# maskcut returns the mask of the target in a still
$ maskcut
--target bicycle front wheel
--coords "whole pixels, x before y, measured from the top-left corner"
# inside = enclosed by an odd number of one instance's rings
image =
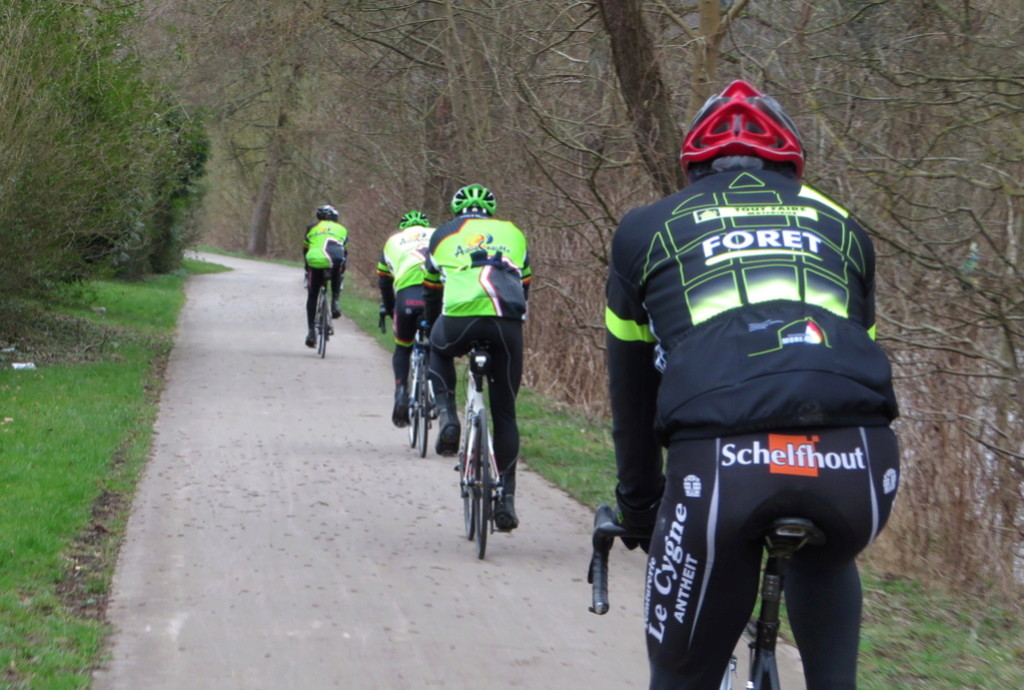
[[[486,410],[480,409],[477,414],[473,424],[474,428],[474,446],[473,453],[475,460],[476,485],[477,489],[475,499],[477,504],[476,513],[476,533],[477,555],[479,559],[483,559],[485,555],[492,511],[493,479],[490,472],[489,447],[487,436]]]

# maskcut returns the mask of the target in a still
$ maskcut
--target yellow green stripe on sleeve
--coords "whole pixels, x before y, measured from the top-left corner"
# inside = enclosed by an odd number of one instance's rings
[[[655,339],[648,325],[644,324],[640,324],[634,321],[623,319],[617,316],[610,308],[606,307],[605,316],[606,329],[615,337],[620,340],[630,342],[645,342],[654,343]]]

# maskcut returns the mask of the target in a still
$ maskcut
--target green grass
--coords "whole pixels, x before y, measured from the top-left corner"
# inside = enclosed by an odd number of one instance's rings
[[[136,283],[100,282],[65,296],[60,312],[41,312],[37,329],[18,342],[16,352],[0,353],[0,688],[88,688],[92,669],[100,660],[107,630],[102,615],[131,497],[149,449],[157,395],[177,316],[183,301],[184,273]],[[1024,627],[1012,608],[1000,609],[971,597],[947,595],[905,578],[882,577],[865,571],[865,601],[860,680],[861,688],[1024,688]],[[613,500],[614,464],[607,423],[588,419],[525,389],[519,403],[523,459],[531,468],[591,507]],[[377,330],[377,296],[371,287],[350,278],[342,298],[344,312],[389,351],[392,337]],[[188,261],[188,273],[227,270],[214,264]],[[36,371],[11,371],[9,362],[31,360],[41,365]]]
[[[14,688],[86,688],[102,650],[107,628],[101,618],[130,498],[148,452],[162,373],[183,296],[184,273],[136,283],[99,282],[64,295],[60,312],[39,310],[34,331],[12,345],[17,350],[0,355],[0,613],[0,686]],[[12,370],[9,361],[35,360],[38,370]],[[202,270],[194,261],[187,267]]]
[[[905,578],[883,578],[867,571],[864,578],[865,600],[860,663],[861,687],[867,689],[910,688],[1024,688],[1024,627],[1012,608],[997,607],[973,597],[953,595],[924,587],[921,583]]]

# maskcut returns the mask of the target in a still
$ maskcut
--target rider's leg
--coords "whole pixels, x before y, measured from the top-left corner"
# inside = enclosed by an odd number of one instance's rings
[[[392,420],[394,425],[400,428],[406,427],[409,422],[408,416],[409,408],[409,392],[407,386],[412,348],[410,344],[400,342],[396,340],[392,361],[392,365],[395,381],[394,403],[392,414]]]
[[[323,284],[324,278],[324,272],[320,269],[309,269],[308,276],[307,301],[306,305],[307,325],[308,329],[305,341],[306,346],[310,347],[314,347],[316,338],[314,328],[314,324],[316,309],[316,305],[320,288]]]
[[[523,349],[522,322],[505,319],[489,319],[485,326],[490,344],[491,362],[491,378],[489,388],[489,401],[491,418],[493,423],[493,445],[496,465],[502,482],[502,492],[494,513],[496,527],[501,530],[515,529],[520,522],[515,509],[514,497],[516,490],[516,467],[520,443],[516,414],[516,400],[521,381]]]
[[[837,564],[804,562],[797,554],[787,571],[784,584],[786,604],[795,639],[800,650],[807,690],[832,689],[843,690],[856,688],[856,670],[861,614],[862,592],[856,561]]]
[[[735,646],[752,612],[758,591],[762,546],[758,540],[744,538],[742,531],[750,506],[736,497],[748,493],[747,482],[763,482],[751,472],[748,478],[725,479],[718,465],[716,438],[673,442],[668,449],[665,488],[650,545],[647,573],[645,628],[650,670],[650,688],[660,690],[692,690],[718,688]]]
[[[395,346],[392,358],[392,366],[395,383],[394,405],[392,415],[393,425],[400,427],[408,426],[408,415],[409,401],[407,388],[409,375],[413,340],[418,317],[406,314],[401,310],[396,310],[394,317],[394,326]]]
[[[429,368],[438,412],[439,429],[435,449],[438,454],[448,456],[457,454],[461,429],[457,413],[455,393],[456,377],[454,357],[465,353],[459,349],[461,344],[457,338],[453,339],[448,331],[452,321],[450,317],[441,316],[436,321],[431,332]],[[456,335],[460,331],[455,329]]]
[[[392,366],[396,385],[406,386],[408,381],[412,348],[418,325],[422,317],[422,296],[416,300],[410,299],[423,291],[420,287],[401,289],[396,296],[395,307],[393,311],[393,333],[396,346],[392,358]]]
[[[341,289],[342,277],[343,258],[332,258],[331,273],[331,300],[332,318],[337,318],[341,315],[339,298]]]
[[[800,651],[808,690],[856,688],[856,669],[862,601],[862,592],[855,557],[877,536],[887,521],[896,491],[899,468],[899,448],[893,432],[888,427],[836,428],[813,430],[817,454],[857,459],[844,465],[842,470],[821,470],[813,483],[813,491],[820,495],[819,503],[829,507],[825,510],[805,504],[805,513],[825,532],[826,541],[822,546],[806,547],[793,556],[784,581],[786,603],[791,625]],[[801,494],[806,502],[811,491],[805,489]]]

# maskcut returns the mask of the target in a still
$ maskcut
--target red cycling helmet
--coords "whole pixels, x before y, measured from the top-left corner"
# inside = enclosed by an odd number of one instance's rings
[[[802,176],[804,164],[804,151],[797,128],[775,99],[765,95],[743,80],[736,80],[720,94],[709,98],[694,118],[683,143],[680,158],[683,169],[688,172],[693,163],[730,155],[747,155],[775,161],[793,163],[798,178]]]

